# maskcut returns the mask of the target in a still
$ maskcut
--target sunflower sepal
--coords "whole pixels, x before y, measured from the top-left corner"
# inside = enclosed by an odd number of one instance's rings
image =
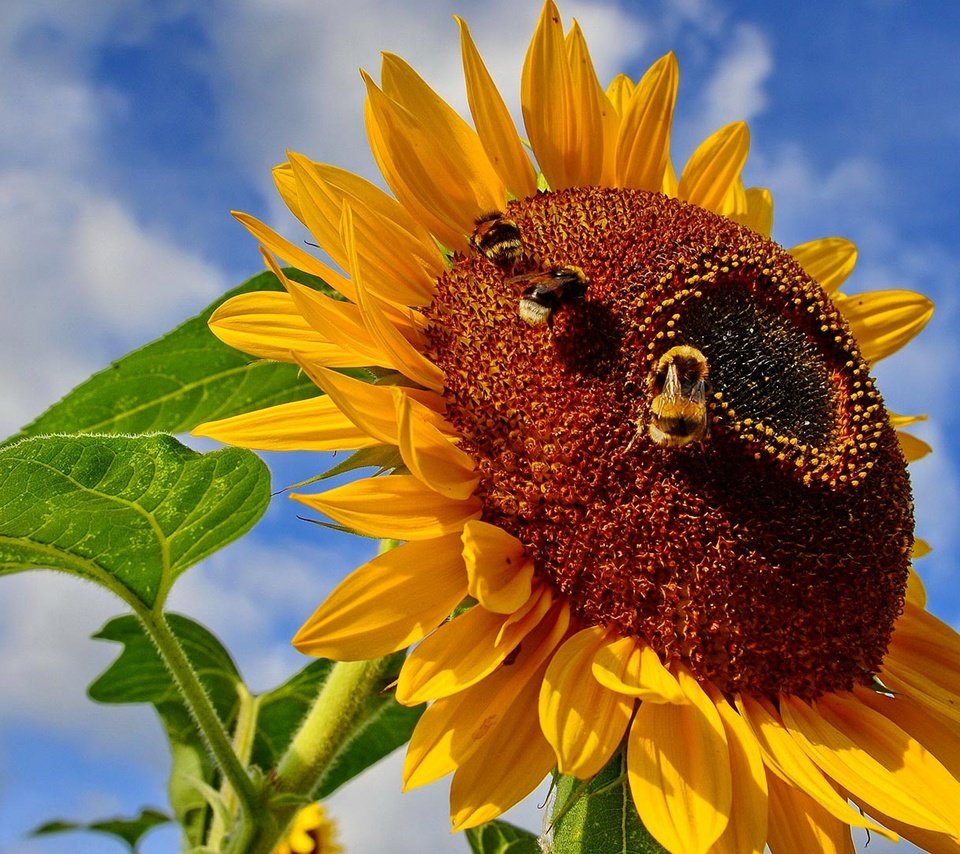
[[[666,850],[658,843],[644,826],[636,810],[627,780],[625,753],[621,750],[588,782],[572,776],[555,774],[548,837],[554,854],[590,854],[597,851],[629,851],[638,854],[666,854]]]

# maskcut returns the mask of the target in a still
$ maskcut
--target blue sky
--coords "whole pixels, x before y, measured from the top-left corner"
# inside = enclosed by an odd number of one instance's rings
[[[0,258],[6,304],[0,316],[0,429],[9,434],[106,362],[165,331],[262,266],[255,245],[227,213],[234,207],[259,215],[296,240],[302,236],[275,196],[268,169],[291,148],[376,178],[363,131],[360,65],[376,73],[380,49],[402,54],[455,105],[464,106],[454,12],[463,15],[511,105],[517,106],[519,68],[540,4],[493,0],[481,3],[294,0],[226,3],[4,0],[0,38]],[[705,134],[733,119],[748,119],[753,141],[746,182],[771,187],[776,203],[774,238],[785,245],[837,233],[857,241],[861,258],[848,290],[904,287],[925,291],[939,304],[934,321],[909,350],[877,365],[880,387],[893,411],[931,414],[915,432],[935,446],[935,455],[913,467],[919,531],[936,549],[920,566],[936,614],[958,625],[958,454],[948,442],[960,429],[958,340],[960,80],[960,3],[900,0],[786,3],[685,0],[624,3],[560,3],[565,20],[580,19],[602,79],[622,70],[635,76],[669,48],[677,51],[682,75],[673,153],[679,164]],[[115,648],[87,638],[120,609],[104,593],[69,579],[33,572],[3,581],[0,618],[0,850],[24,854],[73,850],[112,853],[119,845],[93,837],[23,841],[23,831],[51,817],[92,818],[164,804],[164,746],[159,728],[147,709],[94,706],[84,688],[115,657]],[[296,508],[280,499],[253,535],[185,576],[172,605],[202,620],[224,638],[255,688],[269,688],[302,663],[287,638],[336,580],[369,553],[370,545],[296,522]],[[346,842],[356,851],[379,850],[466,850],[446,833],[446,782],[401,798],[397,756],[334,799]],[[317,460],[295,455],[271,458],[277,484],[293,483],[319,467]],[[159,830],[142,847],[147,853],[174,850],[175,838]],[[537,828],[535,802],[515,819]],[[374,798],[383,821],[371,823],[364,807]]]

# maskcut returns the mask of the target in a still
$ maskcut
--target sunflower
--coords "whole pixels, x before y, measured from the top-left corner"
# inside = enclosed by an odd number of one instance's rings
[[[344,849],[336,840],[336,823],[327,817],[326,810],[318,803],[313,803],[298,811],[283,841],[274,848],[273,854],[343,854]]]
[[[257,450],[355,450],[353,464],[378,466],[375,475],[296,500],[361,534],[404,541],[347,576],[293,639],[304,653],[343,660],[371,659],[416,644],[398,678],[397,697],[404,704],[430,702],[408,746],[403,785],[417,787],[451,773],[452,828],[469,828],[496,817],[533,790],[552,769],[588,780],[622,750],[637,811],[652,835],[671,852],[851,850],[851,827],[904,838],[935,851],[960,851],[960,742],[960,637],[930,614],[910,560],[926,548],[915,539],[907,463],[930,449],[899,429],[915,419],[888,413],[870,375],[871,365],[906,344],[931,317],[930,301],[906,290],[840,294],[857,258],[853,243],[831,236],[785,250],[771,241],[772,195],[741,182],[750,139],[745,123],[731,123],[701,142],[677,177],[668,151],[679,72],[674,54],[664,55],[636,82],[621,75],[602,88],[577,23],[566,32],[552,0],[546,1],[523,66],[521,100],[528,144],[523,143],[463,21],[458,20],[472,127],[396,55],[384,55],[380,85],[365,74],[368,140],[391,195],[343,170],[294,154],[273,173],[283,199],[337,266],[329,266],[247,214],[236,214],[257,239],[286,292],[239,295],[216,312],[210,326],[224,341],[261,357],[296,362],[325,395],[207,424],[198,433]],[[338,299],[288,278],[277,258],[329,283]]]

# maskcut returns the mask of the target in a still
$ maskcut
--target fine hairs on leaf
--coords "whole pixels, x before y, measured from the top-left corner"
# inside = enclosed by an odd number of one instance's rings
[[[250,529],[263,513],[269,500],[269,474],[263,462],[253,453],[232,448],[201,455],[166,435],[128,436],[58,435],[27,439],[0,448],[0,481],[3,485],[3,500],[0,504],[0,574],[39,568],[57,569],[84,577],[106,587],[129,603],[152,609],[162,604],[176,578],[188,568]]]

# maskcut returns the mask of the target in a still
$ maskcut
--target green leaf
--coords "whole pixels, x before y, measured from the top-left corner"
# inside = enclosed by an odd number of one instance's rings
[[[207,803],[198,784],[218,784],[213,761],[168,672],[155,648],[135,616],[127,615],[110,620],[93,638],[123,643],[123,649],[118,657],[88,688],[88,695],[97,702],[116,704],[146,702],[154,705],[168,738],[173,760],[168,787],[171,806],[189,841],[196,846],[202,843],[206,831]],[[234,720],[239,700],[237,690],[240,676],[233,661],[218,639],[202,626],[185,617],[172,613],[164,615],[198,675],[221,720],[228,725]]]
[[[407,708],[397,703],[389,691],[370,699],[365,715],[366,725],[350,742],[343,746],[315,795],[316,799],[324,799],[346,782],[408,741],[423,710],[422,706]],[[311,663],[281,686],[260,697],[260,712],[252,759],[253,763],[264,769],[273,768],[295,734],[304,716],[319,693],[333,665],[331,661],[321,659]],[[396,656],[396,676],[405,656],[401,653]]]
[[[89,686],[88,695],[97,702],[112,703],[150,702],[156,707],[173,749],[175,761],[171,782],[171,801],[179,820],[201,826],[206,804],[193,781],[212,783],[214,768],[170,676],[138,620],[131,615],[113,619],[93,637],[122,643],[124,647],[118,659]],[[251,764],[267,771],[276,765],[330,673],[334,663],[323,659],[313,661],[280,686],[260,696]],[[315,797],[323,799],[344,783],[408,741],[424,707],[407,708],[397,703],[389,690],[369,699],[364,715],[365,725],[339,752]],[[228,728],[234,723],[238,707],[237,684],[242,680],[228,652],[208,630],[184,616],[167,613],[166,618],[211,699],[219,717]],[[397,653],[387,682],[395,680],[405,655]]]
[[[90,823],[81,823],[58,820],[45,823],[31,832],[32,837],[72,831],[94,831],[109,834],[123,841],[132,851],[136,850],[137,843],[149,830],[161,824],[170,823],[172,819],[163,812],[150,808],[142,809],[139,815],[133,818],[113,818]]]
[[[293,365],[257,359],[223,344],[208,330],[207,321],[217,306],[236,294],[264,290],[283,290],[273,273],[264,272],[250,279],[171,332],[124,357],[79,385],[7,442],[48,433],[106,433],[185,432],[203,422],[317,395],[319,390]],[[330,292],[329,288],[317,278],[293,269],[285,271],[294,280]]]
[[[639,819],[626,778],[625,757],[621,751],[592,781],[586,784],[576,778],[565,776],[558,777],[551,850],[555,854],[665,854],[665,850],[652,838]]]
[[[254,453],[233,448],[201,455],[165,435],[139,437],[111,436],[47,436],[0,448],[0,575],[35,568],[60,569],[98,582],[126,600],[153,607],[164,599],[173,581],[187,568],[247,531],[265,511],[270,495],[269,473]]]
[[[145,633],[139,620],[134,615],[125,615],[113,619],[94,635],[95,639],[117,642],[124,645],[120,655],[88,688],[88,694],[94,701],[108,704],[180,702],[180,694],[154,645]],[[198,675],[221,720],[228,724],[233,718],[239,701],[236,687],[241,678],[234,662],[219,640],[206,628],[187,617],[174,613],[166,613],[165,618]]]
[[[472,851],[476,854],[541,854],[541,849],[536,835],[528,831],[502,821],[492,821],[478,827],[469,829],[465,832]]]

